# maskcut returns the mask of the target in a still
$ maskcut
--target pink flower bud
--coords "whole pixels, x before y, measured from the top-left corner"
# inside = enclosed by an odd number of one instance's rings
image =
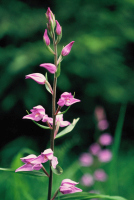
[[[68,55],[70,53],[72,46],[75,41],[73,41],[71,42],[62,49],[61,55],[64,56]]]
[[[56,34],[59,35],[61,34],[61,27],[58,21],[56,20],[55,19],[56,23]]]
[[[47,26],[49,31],[51,31],[51,27],[53,30],[55,26],[55,17],[50,8],[48,7],[46,14],[46,16],[48,20]]]
[[[39,65],[41,66],[39,67],[43,67],[47,69],[50,73],[54,74],[55,73],[57,69],[55,65],[50,63],[44,63]]]
[[[46,28],[44,34],[43,38],[47,46],[51,45],[50,44],[50,40],[47,34],[47,30]]]
[[[25,79],[29,79],[29,78],[34,80],[35,81],[39,84],[45,84],[46,80],[45,76],[39,73],[34,73],[32,74],[27,75],[26,74]]]

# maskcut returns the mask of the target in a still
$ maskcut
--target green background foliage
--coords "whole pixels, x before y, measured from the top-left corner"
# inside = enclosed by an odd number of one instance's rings
[[[41,105],[45,108],[48,115],[51,116],[51,95],[46,91],[44,86],[38,84],[31,80],[25,80],[25,75],[38,72],[45,75],[46,71],[38,66],[42,63],[53,63],[53,57],[46,49],[42,39],[46,24],[45,13],[48,7],[50,7],[63,29],[63,36],[61,41],[58,46],[58,52],[60,56],[61,48],[72,41],[75,41],[70,54],[61,62],[61,76],[58,77],[57,100],[64,91],[75,93],[76,98],[81,99],[81,103],[73,105],[65,115],[64,119],[72,122],[74,118],[80,117],[80,120],[74,130],[69,135],[65,136],[65,140],[71,140],[70,147],[68,143],[63,147],[61,152],[60,146],[63,142],[63,139],[57,139],[56,144],[60,150],[58,156],[64,158],[64,152],[67,156],[65,160],[61,159],[61,167],[63,162],[63,167],[77,159],[76,153],[84,151],[94,140],[94,132],[95,126],[93,113],[96,106],[101,105],[105,108],[108,120],[110,124],[110,131],[113,136],[114,134],[120,107],[122,103],[127,103],[127,108],[120,152],[120,164],[119,168],[120,194],[127,198],[133,199],[131,187],[132,185],[132,168],[133,164],[132,157],[133,148],[130,147],[134,139],[133,134],[134,128],[133,124],[134,120],[133,111],[132,113],[134,98],[134,73],[133,69],[134,60],[133,56],[134,46],[134,21],[133,17],[134,9],[134,0],[114,0],[110,1],[104,0],[75,0],[35,1],[26,0],[22,1],[16,0],[1,0],[0,5],[0,81],[1,88],[0,93],[1,102],[0,107],[1,130],[3,130],[1,138],[1,167],[9,167],[10,165],[18,168],[20,164],[13,164],[13,159],[24,146],[32,149],[38,153],[46,148],[49,141],[49,130],[42,130],[30,121],[21,119],[26,113],[26,111],[37,105]],[[16,199],[34,199],[43,200],[42,185],[45,181],[43,178],[39,178],[42,182],[37,184],[29,178],[22,178],[22,175],[14,176],[2,171],[1,180],[1,194],[5,200]],[[70,178],[79,179],[80,173],[75,177],[75,171],[77,164],[75,163],[72,171],[71,164],[69,164],[68,173]],[[52,75],[48,73],[48,79],[51,84],[53,79]],[[38,194],[32,190],[33,187],[38,188]],[[12,142],[11,147],[5,146],[8,142]],[[23,191],[23,187],[28,188],[22,196]],[[17,183],[20,179],[24,181],[17,185]],[[34,182],[32,187],[27,183]],[[10,185],[13,179],[14,186]],[[42,194],[40,198],[36,196]],[[117,193],[113,190],[114,195]],[[6,193],[7,190],[12,192]],[[30,197],[30,192],[33,197]],[[72,150],[71,156],[69,157]]]

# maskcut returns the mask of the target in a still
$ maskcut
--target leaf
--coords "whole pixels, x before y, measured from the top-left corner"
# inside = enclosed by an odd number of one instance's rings
[[[71,106],[69,106],[66,110],[57,114],[57,115],[64,114],[68,111]]]
[[[47,84],[45,84],[46,90],[50,93],[52,94],[50,89]],[[46,71],[45,77],[48,82],[48,80],[47,73]]]
[[[55,170],[52,166],[51,168],[54,174],[59,175],[61,175],[63,173],[63,169],[58,165],[57,165]]]
[[[57,78],[60,76],[61,68],[61,63],[59,63],[58,66],[58,68],[55,74]]]
[[[11,172],[18,174],[28,175],[33,176],[46,176],[45,173],[37,171],[31,171],[19,172],[15,172],[15,170],[14,169],[6,168],[0,168],[0,171],[4,171]]]
[[[88,200],[93,198],[97,198],[111,200],[126,200],[125,198],[117,196],[111,196],[107,195],[95,194],[84,192],[77,192],[77,193],[62,195],[58,196],[60,197],[60,200],[71,200],[69,199],[74,200],[86,200],[86,199]],[[58,198],[57,196],[55,200],[58,200]]]
[[[45,126],[38,123],[32,120],[35,124],[41,128],[46,129],[50,129],[50,127]]]
[[[68,126],[62,131],[57,135],[56,135],[55,139],[58,138],[59,138],[72,131],[74,128],[76,124],[79,120],[81,118],[78,118],[73,120],[72,124],[71,124]]]

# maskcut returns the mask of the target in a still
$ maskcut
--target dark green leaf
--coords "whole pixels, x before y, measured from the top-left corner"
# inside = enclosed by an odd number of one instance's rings
[[[63,169],[59,166],[57,165],[55,170],[52,166],[51,168],[54,174],[59,175],[61,175],[63,173]]]
[[[107,195],[95,194],[84,192],[77,192],[77,193],[62,195],[58,196],[60,197],[60,200],[71,200],[69,199],[74,200],[84,200],[89,199],[87,200],[94,198],[104,199],[111,200],[126,200],[125,198],[117,196],[111,196]],[[58,200],[58,198],[57,196],[55,200]]]
[[[79,120],[81,118],[76,118],[78,119],[74,119],[72,123],[73,124],[71,124],[68,126],[62,131],[57,135],[56,135],[55,139],[58,138],[59,138],[72,131],[76,124]]]

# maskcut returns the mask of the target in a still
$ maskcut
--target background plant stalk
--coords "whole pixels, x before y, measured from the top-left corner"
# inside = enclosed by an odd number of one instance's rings
[[[52,103],[52,111],[53,125],[53,129],[51,130],[50,143],[50,147],[54,152],[54,136],[55,128],[56,114],[55,116],[56,108],[56,94],[57,78],[55,74],[54,75],[53,88]],[[49,180],[48,195],[48,200],[51,200],[52,187],[53,177],[53,173],[51,167],[51,162],[50,165],[50,175]],[[54,56],[54,63],[57,68],[57,45],[55,41],[55,34],[53,34],[53,43],[55,55]]]

